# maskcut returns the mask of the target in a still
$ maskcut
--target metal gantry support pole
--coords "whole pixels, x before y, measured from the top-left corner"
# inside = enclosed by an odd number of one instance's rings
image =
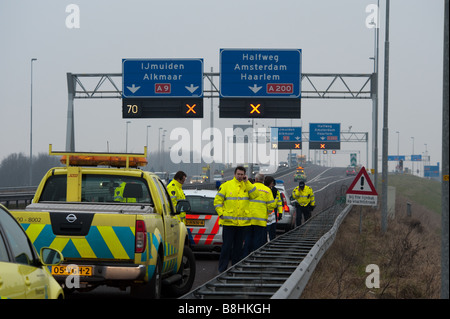
[[[443,82],[442,127],[442,174],[443,178],[442,183],[442,222],[441,257],[441,299],[449,299],[449,74],[449,9],[450,11],[449,0],[445,0],[444,20],[443,71]]]
[[[383,119],[383,135],[382,168],[382,190],[381,221],[381,225],[382,231],[384,234],[387,230],[387,225],[388,207],[387,202],[388,194],[387,196],[388,184],[388,125],[388,113],[389,69],[389,14],[390,0],[386,0],[386,15],[385,38],[385,53],[384,60],[385,58],[384,81],[384,96]]]

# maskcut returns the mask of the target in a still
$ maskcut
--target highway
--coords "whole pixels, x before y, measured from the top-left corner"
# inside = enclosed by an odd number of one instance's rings
[[[345,192],[348,187],[354,178],[354,176],[345,176],[345,168],[329,168],[313,165],[305,166],[305,172],[307,176],[307,185],[311,186],[315,193],[317,207],[312,215],[317,214],[322,211],[333,205],[339,196],[345,196]],[[204,284],[218,275],[217,267],[218,265],[218,253],[209,254],[205,253],[196,253],[196,276],[193,287],[193,290]],[[105,287],[103,286],[88,292],[81,293],[77,292],[65,296],[68,299],[125,298],[131,298],[129,295],[129,289],[122,291],[116,288]],[[295,170],[287,169],[276,173],[276,179],[284,180],[286,190],[289,195],[298,184],[294,182],[293,175]],[[225,178],[231,177],[232,172],[225,172]]]

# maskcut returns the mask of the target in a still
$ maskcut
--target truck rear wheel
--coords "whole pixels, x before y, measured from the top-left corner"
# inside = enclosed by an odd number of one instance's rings
[[[132,297],[136,298],[149,299],[160,299],[161,295],[162,279],[162,263],[160,258],[158,255],[155,270],[155,271],[151,280],[147,283],[142,284],[138,285],[133,285],[131,288],[131,293]]]
[[[181,275],[181,279],[175,283],[167,287],[167,293],[171,296],[178,297],[183,295],[187,293],[191,290],[195,278],[196,270],[195,258],[193,253],[189,246],[186,245],[183,252],[182,263],[178,272],[179,275]]]

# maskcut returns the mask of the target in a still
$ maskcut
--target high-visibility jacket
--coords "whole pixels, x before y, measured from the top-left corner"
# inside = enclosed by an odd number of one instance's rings
[[[298,204],[301,206],[307,206],[309,203],[311,206],[315,206],[315,199],[314,194],[312,188],[306,185],[305,185],[303,190],[301,190],[298,186],[294,189],[292,194],[293,198],[297,200]]]
[[[215,197],[214,202],[215,209],[219,216],[219,225],[230,226],[251,226],[251,216],[249,210],[249,199],[255,199],[258,195],[258,191],[256,187],[247,180],[246,182],[239,182],[235,177],[233,179],[222,184],[219,189]]]
[[[282,215],[281,214],[283,213],[283,209],[281,196],[279,191],[277,189],[277,193],[275,198],[276,208],[270,212],[269,213],[268,218],[267,225],[270,225],[276,222],[276,214]]]
[[[180,200],[186,199],[185,195],[182,189],[182,184],[176,180],[174,179],[168,184],[167,189],[171,199],[174,209],[176,209],[177,202]],[[183,212],[176,216],[178,217],[180,221],[184,222],[186,214],[187,213]]]
[[[258,196],[254,199],[250,199],[249,207],[251,218],[251,225],[266,227],[267,225],[268,214],[276,208],[276,203],[273,196],[271,189],[266,186],[263,183],[257,182],[253,185],[258,189]]]
[[[122,182],[119,186],[114,189],[114,201],[119,202],[123,202],[134,203],[136,202],[136,198],[125,198],[124,199],[123,194],[126,184],[125,182]]]

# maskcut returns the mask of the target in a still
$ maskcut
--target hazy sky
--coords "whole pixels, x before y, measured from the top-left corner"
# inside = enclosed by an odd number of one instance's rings
[[[66,141],[67,105],[67,84],[66,73],[121,73],[121,58],[204,58],[204,72],[219,71],[219,49],[224,48],[302,48],[302,71],[306,73],[373,73],[374,31],[366,26],[366,7],[378,0],[229,0],[225,1],[207,0],[122,1],[86,0],[50,1],[0,0],[0,160],[13,152],[23,152],[29,156],[30,129],[30,59],[37,58],[33,65],[33,154],[48,152],[48,144],[52,142],[54,150],[64,150]],[[434,165],[441,160],[443,33],[443,0],[395,0],[391,2],[390,27],[389,155],[396,155],[399,137],[399,155],[410,155],[414,144],[414,154],[424,154],[426,147]],[[122,119],[121,99],[79,100],[75,102],[75,143],[77,151],[106,151],[108,143],[111,151],[123,152],[125,148],[126,119]],[[332,100],[302,99],[302,119],[293,120],[292,124],[308,132],[310,123],[341,123],[341,129],[368,133],[372,142],[372,100]],[[128,151],[142,152],[146,141],[146,126],[151,125],[149,137],[150,150],[157,149],[159,126],[166,130],[166,149],[178,141],[170,141],[169,136],[174,128],[183,127],[192,132],[193,120],[163,119],[133,119],[129,125]],[[383,102],[382,98],[384,59],[384,27],[385,1],[380,1],[380,50],[379,157],[382,153]],[[342,150],[331,158],[331,165],[344,166],[349,163],[349,151],[360,151],[361,163],[366,164],[366,145],[361,143],[342,143]],[[247,124],[247,120],[218,119],[218,99],[214,99],[214,124],[222,130],[235,124]],[[65,10],[71,3],[79,7],[80,28],[67,28],[66,20],[70,13]],[[290,126],[292,120],[258,120],[258,126]],[[201,124],[203,130],[209,127],[210,99],[205,99],[205,116]],[[279,159],[284,160],[287,153],[283,152]],[[205,81],[205,87],[209,89],[209,82]]]

